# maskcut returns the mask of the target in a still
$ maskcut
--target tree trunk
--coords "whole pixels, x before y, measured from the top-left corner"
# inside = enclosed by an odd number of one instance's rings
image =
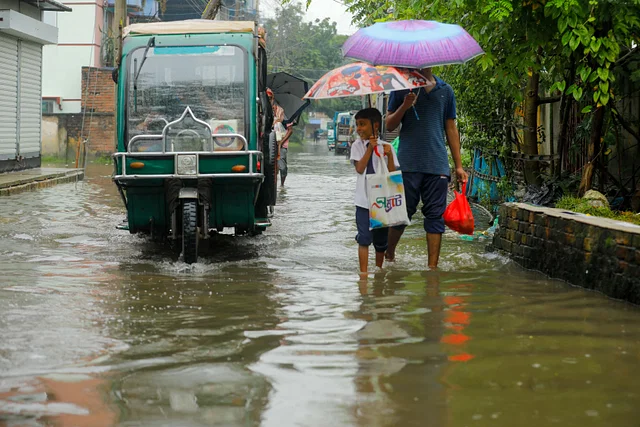
[[[539,73],[530,71],[530,75],[528,79],[525,92],[524,125],[524,134],[523,153],[529,155],[538,155],[537,124],[538,120],[539,82]],[[535,161],[524,161],[525,177],[527,184],[540,185],[539,163]]]
[[[563,95],[561,110],[561,117],[560,130],[558,139],[559,149],[559,159],[557,171],[558,178],[562,173],[564,165],[568,156],[570,144],[568,130],[573,104],[573,97],[570,95]]]
[[[568,126],[573,103],[573,96],[562,94],[560,113],[560,129],[558,139],[558,149],[559,159],[556,171],[556,176],[560,177],[562,173],[565,160],[569,150],[570,144],[568,140]],[[565,80],[567,85],[570,85],[574,82],[576,69],[575,57],[572,54],[570,69],[568,78]]]
[[[603,106],[599,106],[595,111],[592,124],[590,140],[588,148],[588,157],[590,160],[584,168],[579,190],[579,196],[583,196],[585,192],[592,188],[593,182],[594,163],[597,161],[600,153],[600,149],[602,133],[605,111]]]

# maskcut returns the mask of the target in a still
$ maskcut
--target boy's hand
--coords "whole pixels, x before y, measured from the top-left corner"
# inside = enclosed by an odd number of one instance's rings
[[[389,145],[385,144],[383,145],[384,153],[387,156],[391,154],[391,149],[393,148]]]
[[[373,135],[372,134],[369,138],[369,141],[370,145],[376,147],[374,146],[378,145],[378,139]]]

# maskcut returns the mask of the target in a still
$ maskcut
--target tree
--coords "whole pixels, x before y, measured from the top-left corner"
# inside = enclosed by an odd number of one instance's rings
[[[583,193],[592,187],[594,162],[598,163],[600,188],[604,189],[606,170],[604,146],[600,143],[604,140],[603,132],[607,110],[611,108],[610,102],[616,95],[614,68],[637,49],[637,44],[640,39],[638,32],[640,28],[640,0],[613,3],[605,0],[548,0],[544,12],[555,19],[564,50],[564,56],[577,59],[577,67],[569,86],[565,89],[566,81],[557,82],[552,88],[556,88],[580,101],[585,94],[592,94],[582,112],[586,114],[592,114],[590,141],[588,147],[589,164],[584,169],[579,192]]]
[[[268,66],[270,72],[285,71],[307,80],[311,86],[327,72],[346,63],[341,52],[341,47],[347,36],[338,35],[336,24],[327,18],[310,22],[304,22],[305,13],[302,5],[298,3],[289,3],[276,10],[275,17],[266,20],[265,24],[267,48]],[[333,118],[334,111],[343,111],[360,108],[360,99],[351,97],[328,100],[313,101],[308,110],[322,112]]]
[[[503,120],[515,116],[515,111],[522,102],[524,114],[522,151],[527,154],[538,154],[538,135],[537,128],[538,108],[541,104],[561,100],[561,145],[565,156],[570,142],[566,127],[574,102],[585,103],[582,114],[592,114],[589,150],[591,162],[598,158],[603,169],[601,140],[605,122],[614,110],[610,103],[616,92],[614,67],[638,49],[640,24],[640,0],[617,2],[609,0],[437,0],[419,3],[414,0],[383,1],[377,0],[345,0],[349,8],[360,24],[367,25],[379,20],[400,19],[427,19],[461,24],[483,47],[486,54],[473,63],[459,67],[463,72],[449,71],[457,66],[449,67],[443,72],[465,77],[466,81],[453,78],[451,82],[458,96],[462,97],[477,88],[484,88],[503,99],[492,99],[495,106],[508,105],[512,99],[511,112],[505,110]],[[531,161],[525,172],[528,182],[539,182],[538,170]],[[463,112],[473,115],[472,122],[486,120],[486,115],[475,108]],[[584,168],[588,178],[585,187],[591,187],[589,168]],[[461,103],[462,109],[475,103]],[[600,182],[604,180],[605,172],[601,171]],[[557,96],[546,97],[547,92]],[[476,74],[465,72],[473,69]]]

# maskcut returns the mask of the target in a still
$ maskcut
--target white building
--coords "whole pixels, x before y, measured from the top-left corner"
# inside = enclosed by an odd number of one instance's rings
[[[69,12],[70,8],[53,0],[0,0],[0,172],[40,166],[41,138],[41,110],[42,46],[49,44],[56,44],[58,37],[57,27],[42,22],[45,11],[60,12]]]
[[[105,67],[105,59],[108,55],[107,51],[110,47],[108,36],[112,28],[114,0],[66,0],[64,4],[72,7],[73,12],[62,15],[45,13],[44,21],[58,28],[59,36],[57,45],[46,46],[43,52],[43,67],[46,72],[43,76],[42,85],[43,98],[42,103],[43,111],[49,113],[81,113],[82,91],[81,85],[82,77],[82,67]],[[128,20],[157,14],[157,1],[144,1],[140,0],[127,0]]]

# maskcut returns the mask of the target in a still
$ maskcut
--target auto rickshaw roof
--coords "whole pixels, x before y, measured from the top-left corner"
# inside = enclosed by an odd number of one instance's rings
[[[164,22],[138,23],[130,25],[124,28],[123,36],[138,35],[186,34],[226,33],[230,32],[237,33],[255,33],[256,29],[256,24],[252,21],[223,21],[200,19],[189,20]]]

